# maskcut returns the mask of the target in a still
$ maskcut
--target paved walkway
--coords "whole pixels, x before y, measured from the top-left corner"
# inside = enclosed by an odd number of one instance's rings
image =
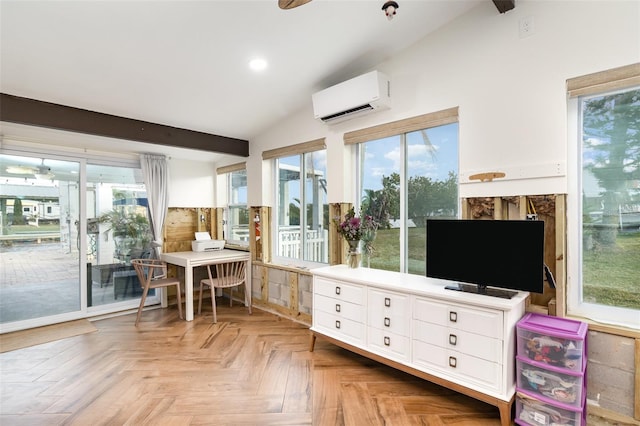
[[[0,245],[0,324],[75,311],[80,308],[80,274],[78,252],[70,252],[61,242],[48,242],[44,240],[40,243],[26,242]],[[99,283],[92,283],[92,306],[112,303],[115,301],[113,284],[100,287]],[[123,299],[121,294],[118,300]]]

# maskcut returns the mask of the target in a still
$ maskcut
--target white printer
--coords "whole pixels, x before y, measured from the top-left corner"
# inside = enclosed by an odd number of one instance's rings
[[[192,243],[192,251],[196,252],[200,252],[222,250],[225,244],[225,240],[213,240],[208,232],[195,232],[195,239]]]

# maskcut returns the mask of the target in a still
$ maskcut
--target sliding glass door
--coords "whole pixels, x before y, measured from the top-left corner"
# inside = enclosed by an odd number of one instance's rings
[[[91,311],[111,311],[117,308],[136,307],[142,292],[138,279],[130,261],[134,258],[149,258],[152,253],[151,244],[152,238],[146,192],[140,168],[92,164],[87,164],[86,202],[87,277],[88,305]],[[158,303],[159,299],[153,291],[147,303]]]
[[[52,158],[5,155],[0,154],[0,269],[0,323],[3,328],[8,324],[19,322],[32,326],[42,325],[41,318],[48,317],[52,323],[62,318],[78,316],[82,308],[81,273],[81,253],[79,249],[80,185],[80,162]]]
[[[0,156],[0,333],[137,308],[141,293],[140,284],[130,262],[132,258],[150,257],[151,233],[146,194],[141,171],[136,162],[110,163],[106,160],[31,155],[4,151]],[[147,299],[147,304],[160,303],[159,296],[152,292]]]

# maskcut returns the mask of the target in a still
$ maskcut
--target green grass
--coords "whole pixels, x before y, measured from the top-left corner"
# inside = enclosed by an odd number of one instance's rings
[[[585,301],[612,306],[625,307],[635,309],[640,309],[640,233],[618,233],[615,245],[611,247],[599,247],[592,250],[585,250],[583,256],[583,285]]]

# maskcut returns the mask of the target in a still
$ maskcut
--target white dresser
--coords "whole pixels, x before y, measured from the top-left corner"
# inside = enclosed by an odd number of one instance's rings
[[[515,393],[516,322],[524,315],[527,293],[520,292],[510,299],[452,291],[444,288],[450,282],[413,275],[365,268],[351,269],[343,265],[314,269],[313,300],[312,351],[316,336],[324,338],[342,347],[398,369],[499,407],[502,426],[511,424],[511,410]]]

